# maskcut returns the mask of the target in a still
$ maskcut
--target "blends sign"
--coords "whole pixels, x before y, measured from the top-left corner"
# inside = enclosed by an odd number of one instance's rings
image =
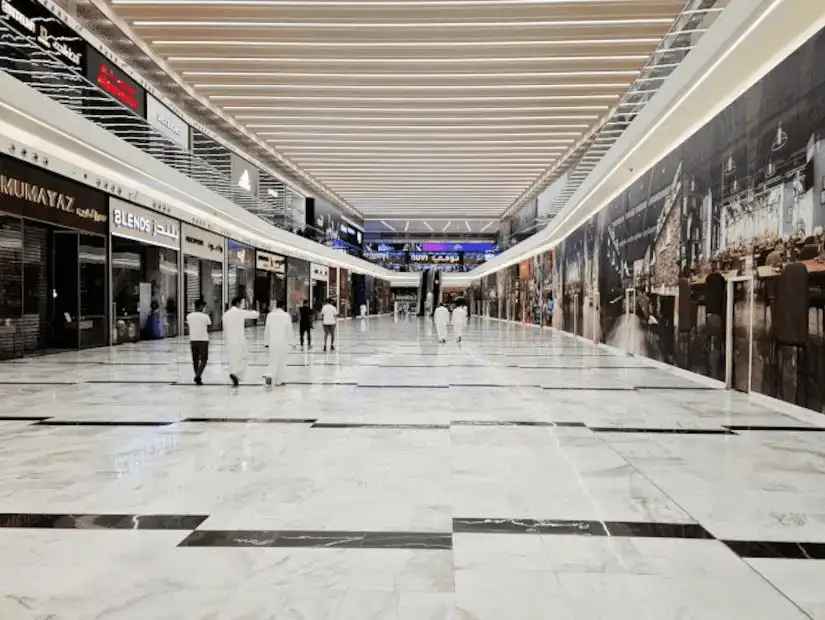
[[[111,217],[110,221],[111,231],[113,235],[130,238],[173,249],[179,249],[180,241],[180,231],[178,222],[170,218],[117,199],[111,198],[110,203]]]

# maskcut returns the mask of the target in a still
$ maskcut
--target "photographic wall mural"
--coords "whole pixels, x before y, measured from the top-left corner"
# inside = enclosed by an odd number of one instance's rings
[[[556,261],[542,260],[541,273],[552,273],[550,287],[555,299],[554,326],[599,342],[720,380],[730,379],[732,388],[761,393],[819,411],[825,411],[825,144],[825,30],[812,38],[686,141],[669,153],[556,248]],[[545,302],[548,282],[541,287]],[[731,374],[726,373],[726,360],[730,360]]]

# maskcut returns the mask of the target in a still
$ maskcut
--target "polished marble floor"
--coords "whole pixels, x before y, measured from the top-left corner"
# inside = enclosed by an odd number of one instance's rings
[[[0,363],[0,619],[549,620],[789,620],[825,617],[825,420],[791,415],[562,334],[474,318],[462,344],[438,345],[429,321],[376,318],[341,323],[337,352],[297,351],[290,355],[288,386],[264,387],[265,355],[259,330],[250,330],[251,366],[241,388],[229,388],[221,337],[214,337],[204,387],[193,386],[187,342],[169,340]]]

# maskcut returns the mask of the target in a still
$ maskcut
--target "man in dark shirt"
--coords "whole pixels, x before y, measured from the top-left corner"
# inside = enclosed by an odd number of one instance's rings
[[[306,334],[308,349],[311,349],[311,332],[313,320],[313,311],[308,300],[304,300],[303,304],[299,309],[299,322],[300,344],[302,351],[304,347],[304,337]]]

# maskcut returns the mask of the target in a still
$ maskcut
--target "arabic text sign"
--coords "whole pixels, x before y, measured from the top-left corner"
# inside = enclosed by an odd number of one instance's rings
[[[155,245],[177,250],[180,248],[180,226],[178,222],[171,218],[115,198],[110,198],[110,229],[112,235],[133,239]]]

